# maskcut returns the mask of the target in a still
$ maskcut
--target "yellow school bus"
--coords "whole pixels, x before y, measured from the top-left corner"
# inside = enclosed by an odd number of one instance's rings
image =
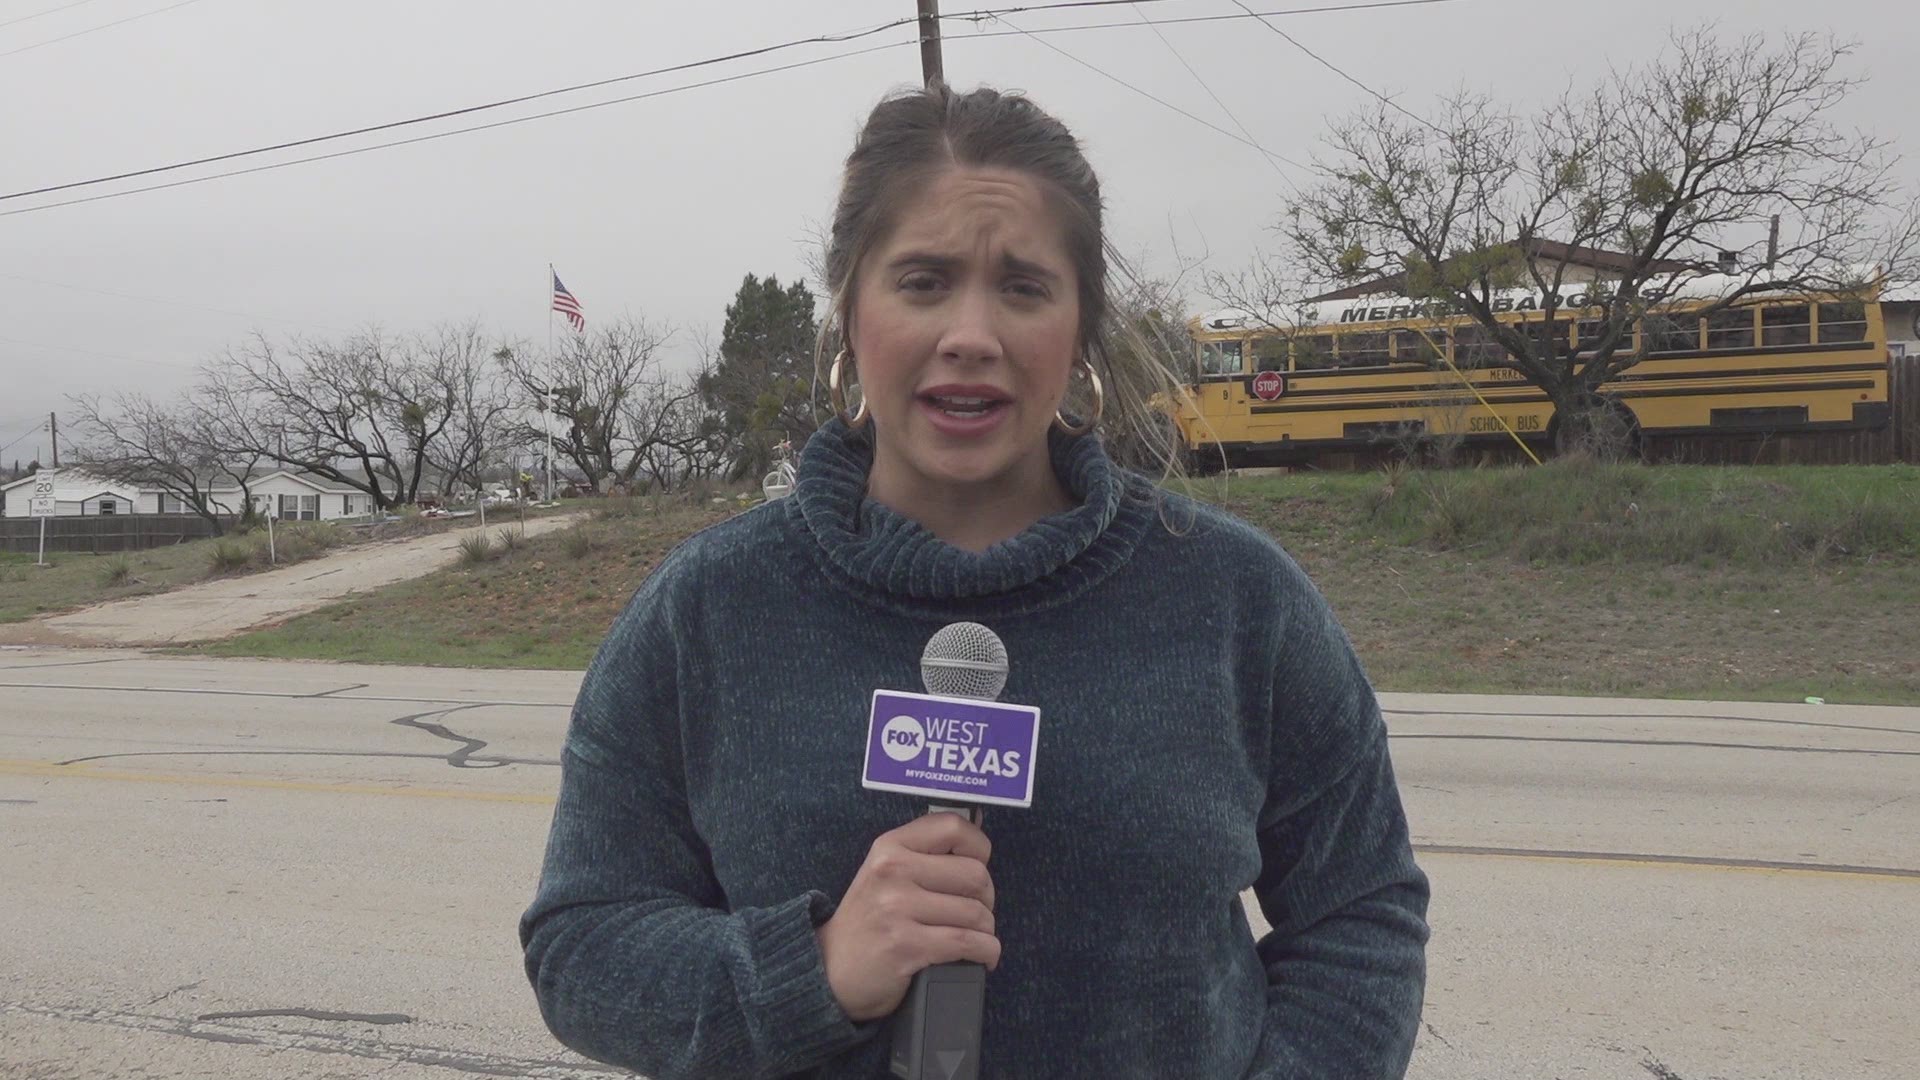
[[[1230,311],[1191,322],[1196,348],[1194,378],[1173,416],[1195,469],[1310,463],[1332,451],[1361,451],[1449,436],[1470,445],[1514,438],[1550,447],[1557,431],[1552,401],[1505,362],[1508,356],[1475,321],[1403,296],[1329,301],[1303,309],[1295,325],[1280,329]],[[1622,352],[1642,351],[1645,358],[1600,388],[1635,435],[1713,435],[1873,429],[1889,420],[1889,353],[1881,306],[1874,298],[1767,296],[1702,317],[1718,282],[1703,278],[1684,296],[1638,320]],[[1541,312],[1540,294],[1517,290],[1496,297],[1494,311],[1535,340],[1552,340],[1575,350],[1598,337],[1598,314],[1577,287],[1564,294],[1550,326]]]

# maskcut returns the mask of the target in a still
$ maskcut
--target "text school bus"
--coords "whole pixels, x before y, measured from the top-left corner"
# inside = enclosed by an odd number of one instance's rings
[[[1235,467],[1308,463],[1327,452],[1364,450],[1410,436],[1458,436],[1470,444],[1521,437],[1550,447],[1557,431],[1551,399],[1504,362],[1508,356],[1471,318],[1435,316],[1407,297],[1328,301],[1305,310],[1297,326],[1283,331],[1231,313],[1194,320],[1197,371],[1175,419],[1196,470]],[[1883,427],[1889,419],[1889,358],[1880,304],[1872,300],[1797,296],[1763,298],[1702,317],[1709,300],[1679,300],[1640,319],[1621,353],[1643,348],[1645,358],[1600,388],[1638,434],[1680,436],[1853,430]],[[1545,327],[1538,294],[1519,291],[1501,295],[1494,306],[1502,322],[1526,322],[1529,339],[1562,341],[1574,350],[1597,337],[1600,323],[1576,290],[1565,293],[1551,328]],[[1696,284],[1702,297],[1716,284],[1710,277]]]

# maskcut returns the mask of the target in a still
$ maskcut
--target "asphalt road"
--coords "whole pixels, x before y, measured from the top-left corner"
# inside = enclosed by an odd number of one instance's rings
[[[578,675],[149,658],[131,653],[0,650],[0,1075],[14,1080],[141,1078],[596,1077],[618,1073],[564,1052],[544,1031],[520,970],[513,923],[531,894],[557,776],[555,757]],[[1397,768],[1435,894],[1427,1022],[1411,1075],[1422,1080],[1632,1080],[1905,1079],[1920,1073],[1920,723],[1920,710],[1387,695]]]

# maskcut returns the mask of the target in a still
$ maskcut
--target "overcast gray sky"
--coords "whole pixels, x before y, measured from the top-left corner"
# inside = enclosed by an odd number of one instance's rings
[[[437,141],[0,219],[0,446],[81,392],[173,392],[190,384],[195,363],[249,333],[339,335],[371,323],[400,332],[475,318],[495,332],[542,341],[547,333],[545,271],[550,260],[594,320],[641,313],[681,329],[676,360],[691,360],[698,331],[714,335],[742,274],[800,275],[803,243],[828,210],[837,171],[860,118],[887,89],[919,81],[911,26],[849,44],[817,45],[411,129],[401,136],[593,101],[898,41],[896,47],[789,71]],[[911,1],[646,0],[86,0],[64,10],[0,27],[0,194],[428,113],[823,33],[869,27],[913,12]],[[1602,4],[1547,4],[1532,0],[1455,0],[1423,7],[1294,15],[1277,21],[1305,45],[1416,111],[1464,82],[1523,107],[1658,51],[1670,26],[1717,18],[1725,31],[1830,30],[1862,42],[1855,69],[1872,77],[1841,119],[1892,139],[1912,156],[1919,14],[1911,0],[1610,0]],[[948,81],[1025,90],[1077,130],[1104,180],[1116,240],[1165,273],[1175,245],[1224,269],[1245,264],[1280,205],[1281,181],[1255,151],[1126,89],[1026,36],[977,37],[1009,26],[946,22]],[[1047,35],[1052,45],[1228,130],[1236,128],[1175,54],[1185,58],[1263,146],[1306,161],[1330,116],[1351,111],[1365,96],[1257,22],[1165,26],[1166,44],[1146,25]],[[1151,4],[1013,15],[1025,29],[1239,12],[1231,0],[1163,0]],[[74,0],[0,0],[2,25]],[[1255,11],[1315,6],[1339,0],[1254,0]],[[149,12],[157,13],[59,42],[53,39]],[[29,459],[42,435],[0,454]],[[945,0],[947,12],[1008,4]],[[61,197],[0,202],[0,212]]]

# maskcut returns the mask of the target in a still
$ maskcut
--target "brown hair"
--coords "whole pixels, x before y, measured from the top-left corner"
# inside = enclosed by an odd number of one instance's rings
[[[1155,394],[1178,392],[1162,365],[1134,346],[1115,351],[1111,343],[1113,313],[1108,297],[1109,261],[1116,261],[1131,281],[1125,262],[1113,258],[1103,232],[1103,204],[1098,179],[1069,128],[1024,96],[983,88],[961,93],[938,84],[891,95],[872,110],[848,158],[827,242],[824,270],[831,297],[817,352],[823,363],[847,346],[846,333],[859,262],[892,230],[901,208],[931,174],[952,167],[995,167],[1018,171],[1034,179],[1061,216],[1068,254],[1076,271],[1079,306],[1079,340],[1086,361],[1101,377],[1107,393],[1102,426],[1131,463],[1155,462],[1171,473],[1179,471],[1167,418],[1147,403]]]

